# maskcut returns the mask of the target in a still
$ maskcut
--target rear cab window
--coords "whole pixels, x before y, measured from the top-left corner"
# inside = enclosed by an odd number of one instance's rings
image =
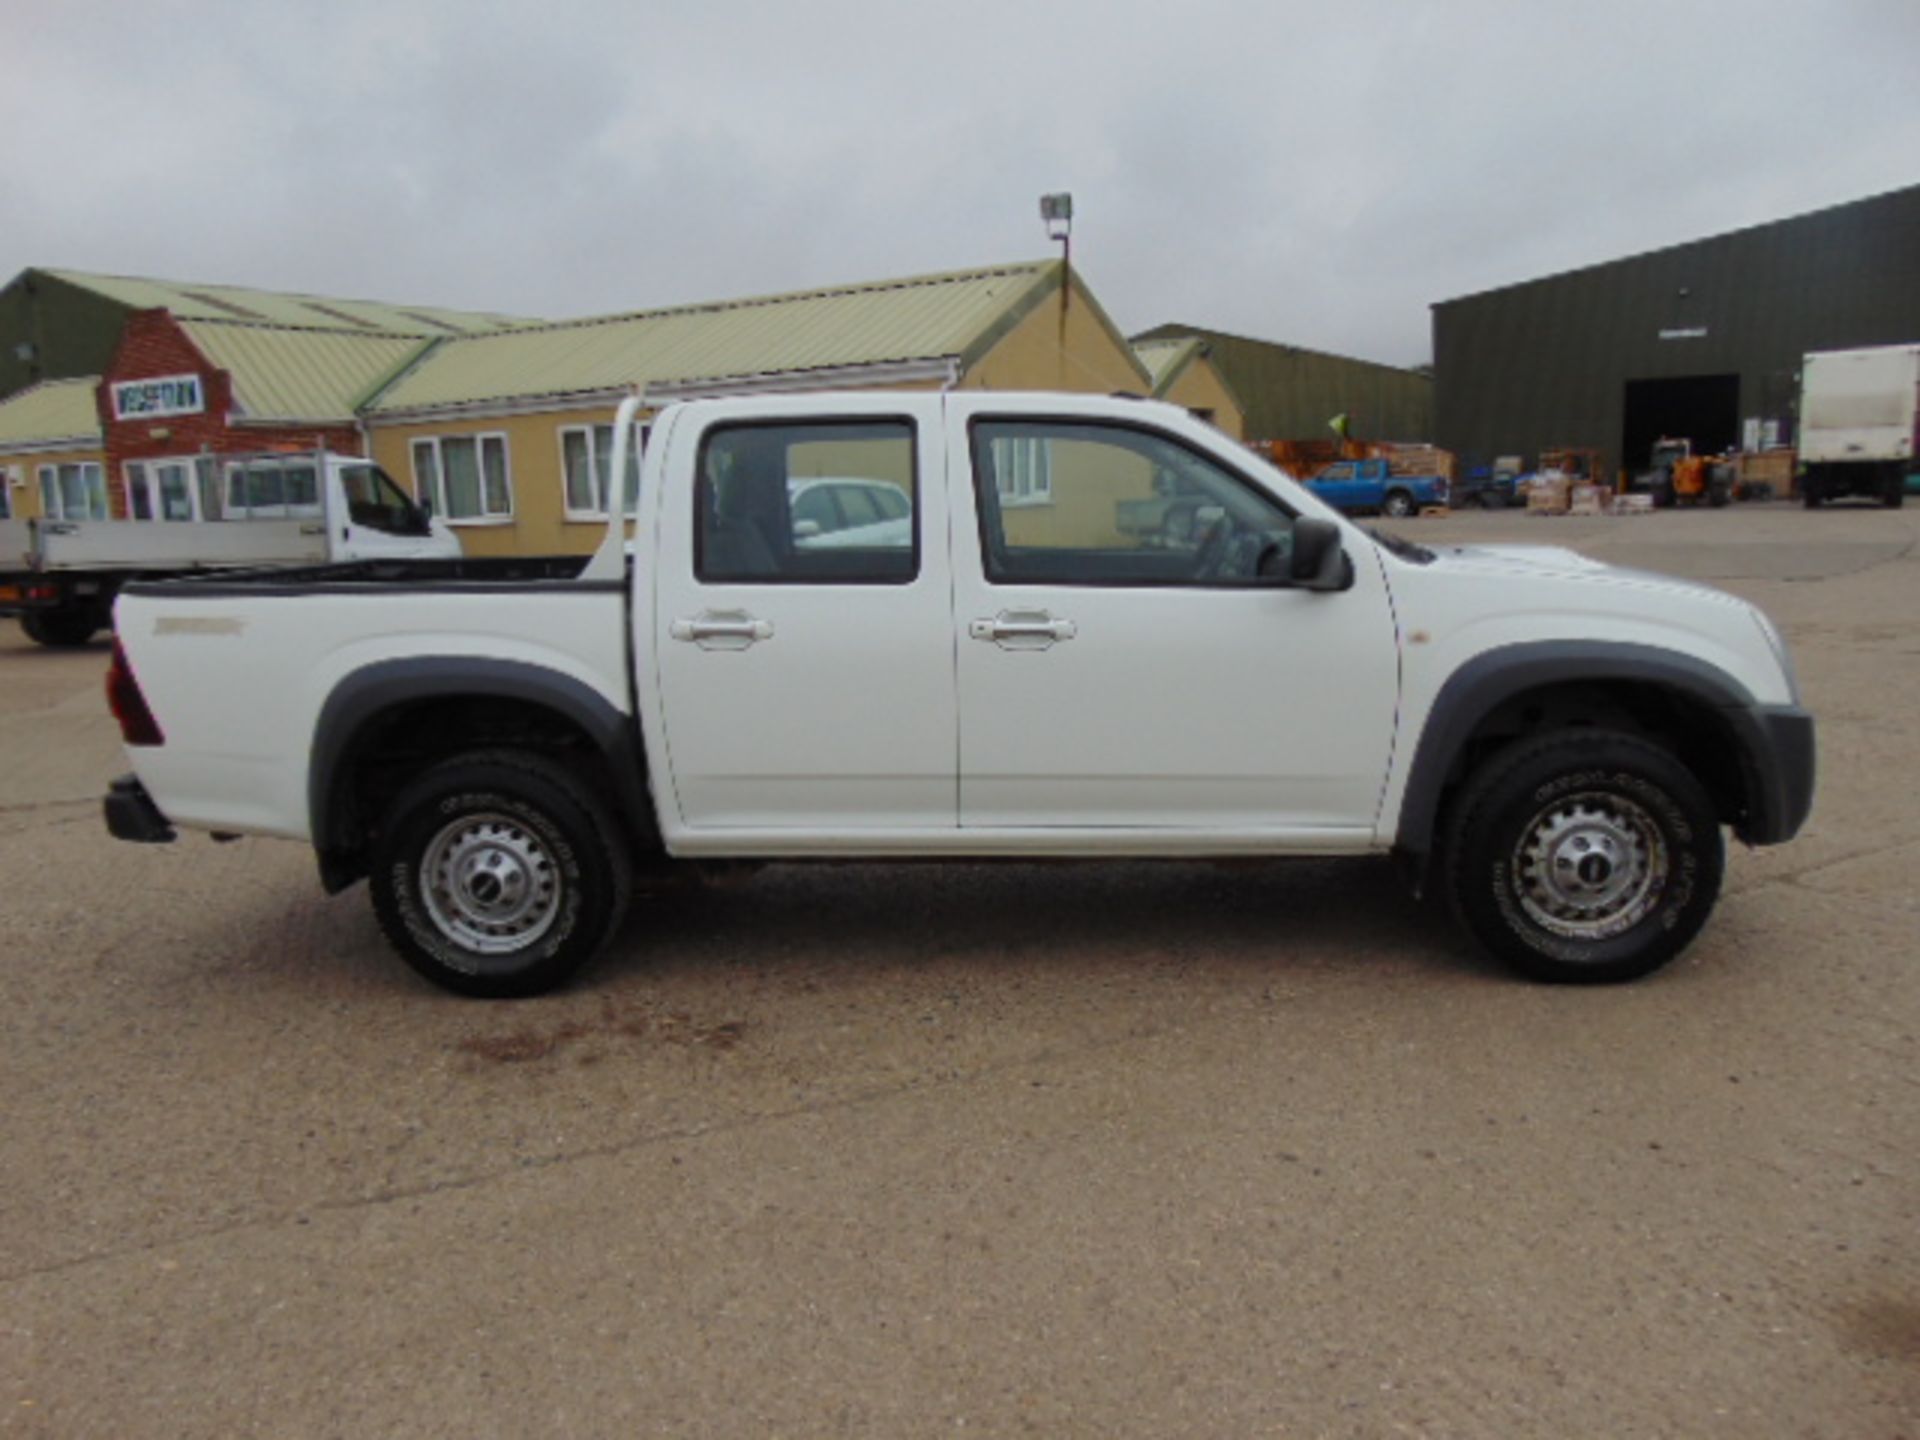
[[[906,584],[919,574],[920,551],[915,428],[909,420],[886,418],[716,425],[703,436],[699,453],[694,536],[696,578],[707,584]]]

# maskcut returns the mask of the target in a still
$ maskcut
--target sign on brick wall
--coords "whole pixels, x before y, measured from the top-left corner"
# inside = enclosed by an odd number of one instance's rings
[[[196,414],[204,412],[205,400],[200,377],[191,373],[114,383],[111,388],[114,417],[118,420],[134,420]]]

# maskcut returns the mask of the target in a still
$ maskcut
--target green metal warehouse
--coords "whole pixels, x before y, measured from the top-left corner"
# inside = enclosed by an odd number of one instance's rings
[[[1643,467],[1654,440],[1664,435],[1690,439],[1701,452],[1792,442],[1801,356],[1810,351],[1920,341],[1920,185],[1823,210],[1433,305],[1436,440],[1470,468],[1512,454],[1532,465],[1543,448],[1588,447],[1602,451],[1604,474]]]

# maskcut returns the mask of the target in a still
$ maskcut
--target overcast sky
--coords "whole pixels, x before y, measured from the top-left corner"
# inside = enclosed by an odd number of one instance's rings
[[[1920,182],[1920,0],[1615,1],[1073,2],[852,3],[848,0],[483,4],[475,0],[330,0],[326,4],[0,1],[0,282],[33,264],[562,317],[957,268],[1051,253],[1036,213],[1043,190],[1075,194],[1075,263],[1125,331],[1177,320],[1397,363],[1429,359],[1429,302]]]

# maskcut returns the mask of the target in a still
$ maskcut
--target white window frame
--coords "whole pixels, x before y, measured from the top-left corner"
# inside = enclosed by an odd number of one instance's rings
[[[569,434],[585,434],[587,462],[597,492],[600,470],[597,431],[602,428],[609,430],[609,445],[612,443],[612,421],[562,425],[555,431],[559,460],[559,476],[564,517],[569,522],[604,522],[610,517],[606,506],[607,494],[612,491],[611,456],[607,457],[608,484],[606,493],[601,494],[602,506],[597,509],[583,509],[573,506],[567,468],[566,442]],[[644,448],[650,427],[636,421],[630,443],[630,452],[635,458],[636,467]]]
[[[1052,503],[1049,436],[1020,438],[1000,437],[993,442],[996,447],[1007,446],[1005,452],[997,448],[993,458],[996,490],[1000,506],[1005,509],[1047,505]]]
[[[496,430],[409,437],[408,449],[410,479],[416,501],[430,498],[435,518],[455,527],[505,526],[515,523],[516,504],[512,472],[511,447],[507,432]],[[442,446],[445,441],[473,441],[479,471],[481,512],[473,516],[455,517],[446,502],[446,470]],[[487,498],[484,447],[488,440],[497,441],[501,447],[503,480],[507,503],[505,511],[486,510]],[[419,446],[432,447],[434,472],[431,496],[424,493],[418,462]]]
[[[203,454],[180,456],[161,456],[123,462],[122,485],[126,517],[136,523],[198,523],[205,519],[201,495],[201,464],[209,458]],[[190,513],[186,521],[168,520],[161,512],[157,484],[149,467],[159,465],[179,465],[185,467],[188,475],[187,489]],[[152,513],[146,521],[136,520],[132,494],[137,483],[145,488]],[[136,471],[141,478],[136,482]]]
[[[217,518],[242,523],[277,520],[324,520],[327,514],[330,467],[316,451],[292,451],[270,458],[258,456],[214,465],[213,478],[221,513]],[[285,500],[284,477],[282,481],[282,500],[280,504],[252,504],[255,495],[250,487],[245,491],[243,503],[235,503],[235,480],[250,472],[268,468],[309,467],[314,469],[315,488],[313,501],[295,504]],[[200,473],[196,468],[194,495],[198,518],[205,518]],[[219,457],[205,457],[213,462]]]
[[[111,507],[107,496],[103,463],[95,461],[39,464],[36,471],[36,478],[41,490],[41,508],[44,518],[59,521],[111,518]],[[89,502],[87,514],[72,516],[66,514],[64,495],[60,484],[59,471],[70,468],[79,469],[86,478],[89,471],[93,472],[86,486]],[[100,514],[94,514],[91,501],[97,493],[100,501]],[[96,478],[99,482],[97,488],[90,480]]]

